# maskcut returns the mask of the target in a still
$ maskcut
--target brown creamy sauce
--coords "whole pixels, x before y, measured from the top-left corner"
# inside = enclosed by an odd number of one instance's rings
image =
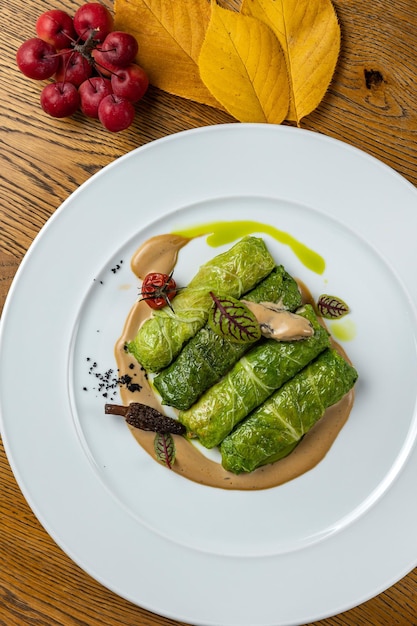
[[[268,302],[260,303],[251,302],[243,299],[242,302],[251,310],[260,326],[262,335],[268,338],[280,341],[287,341],[298,340],[312,335],[314,331],[308,320],[301,316],[281,308],[277,305]]]
[[[352,389],[340,402],[326,410],[325,414],[305,436],[290,455],[276,462],[257,469],[251,473],[236,475],[223,469],[221,465],[207,458],[191,443],[183,437],[175,436],[176,460],[171,470],[197,483],[217,488],[239,490],[260,490],[280,485],[293,479],[312,469],[325,457],[347,420],[354,401],[354,393]],[[121,336],[115,345],[115,355],[119,372],[134,372],[134,380],[142,386],[139,392],[131,392],[125,388],[121,388],[120,393],[123,404],[127,405],[131,402],[140,402],[156,409],[163,413],[163,408],[154,394],[144,371],[133,357],[124,348],[126,342],[133,340],[141,324],[151,316],[151,310],[144,301],[138,302],[131,309]],[[153,237],[137,250],[131,262],[132,271],[142,280],[148,272],[155,271],[169,274],[174,269],[179,250],[188,243],[189,239],[169,234]],[[133,435],[142,448],[154,458],[154,441],[155,433],[144,431],[129,426]],[[311,295],[306,286],[299,281],[303,301],[313,303]],[[346,354],[340,346],[332,343],[347,360]]]

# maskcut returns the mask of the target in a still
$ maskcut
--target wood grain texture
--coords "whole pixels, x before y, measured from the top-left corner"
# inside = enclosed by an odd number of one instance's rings
[[[0,311],[18,265],[37,233],[62,202],[81,184],[107,164],[136,147],[163,136],[187,129],[233,121],[226,113],[172,96],[152,88],[138,105],[135,123],[129,130],[113,136],[101,128],[98,122],[88,121],[79,113],[69,120],[53,120],[42,113],[38,104],[41,85],[22,76],[15,67],[15,51],[22,41],[34,35],[34,25],[38,14],[52,8],[62,8],[73,14],[81,2],[63,0],[56,4],[43,0],[9,0],[0,6],[3,41],[0,80],[2,95],[0,107]],[[394,3],[383,0],[334,0],[342,31],[342,50],[334,80],[320,107],[301,123],[302,127],[334,137],[364,150],[392,167],[412,183],[417,184],[417,57],[416,53],[417,7],[415,0],[398,0]],[[44,530],[29,508],[16,483],[2,447],[0,453],[0,626],[96,626],[100,625],[149,626],[174,626],[180,623],[150,613],[116,596],[87,575],[65,555]],[[334,617],[316,622],[315,626],[417,626],[417,569],[389,589],[356,608]],[[222,0],[222,5],[239,7],[239,0]]]

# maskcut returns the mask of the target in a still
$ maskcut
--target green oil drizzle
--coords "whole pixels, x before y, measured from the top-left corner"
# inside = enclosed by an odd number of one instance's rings
[[[216,247],[230,243],[242,237],[255,233],[264,233],[271,236],[281,243],[290,247],[299,260],[309,269],[318,274],[322,274],[325,269],[325,261],[322,256],[309,248],[289,234],[270,225],[254,221],[226,221],[224,222],[211,222],[199,225],[175,232],[174,234],[192,239],[200,236],[207,235],[207,244],[212,247]]]
[[[356,335],[356,328],[353,320],[349,319],[344,319],[338,321],[330,322],[329,324],[331,331],[332,336],[337,339],[341,341],[349,341],[353,340]]]

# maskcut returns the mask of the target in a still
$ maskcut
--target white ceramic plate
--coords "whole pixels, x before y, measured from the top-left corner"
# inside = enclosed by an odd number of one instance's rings
[[[158,614],[193,624],[215,626],[286,626],[314,621],[347,610],[389,587],[417,565],[415,476],[417,471],[416,432],[417,361],[416,342],[417,190],[385,165],[358,150],[315,133],[287,127],[233,124],[180,133],[137,149],[96,174],[60,207],[42,230],[19,269],[4,310],[0,338],[1,431],[14,474],[31,507],[51,536],[83,569],[114,592]],[[307,269],[287,246],[265,236],[274,257],[308,285],[315,296],[326,291],[347,300],[353,312],[334,326],[334,331],[347,331],[351,339],[343,344],[359,372],[355,405],[349,420],[326,458],[313,470],[282,487],[256,492],[225,491],[197,485],[157,464],[134,441],[123,421],[103,415],[104,400],[89,369],[95,360],[100,374],[115,366],[112,349],[137,294],[137,284],[128,264],[133,252],[148,237],[209,221],[252,219],[278,227],[323,256],[327,266],[321,275]],[[199,264],[225,248],[211,248],[203,236],[182,250],[176,272],[180,283],[190,278]]]

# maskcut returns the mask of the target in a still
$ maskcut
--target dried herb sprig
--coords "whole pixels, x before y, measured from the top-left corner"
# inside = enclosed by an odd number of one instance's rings
[[[185,426],[175,419],[164,415],[155,409],[146,405],[133,402],[128,406],[112,404],[105,404],[105,414],[119,415],[123,416],[128,424],[136,428],[162,434],[169,433],[181,435],[185,434],[186,430]]]

